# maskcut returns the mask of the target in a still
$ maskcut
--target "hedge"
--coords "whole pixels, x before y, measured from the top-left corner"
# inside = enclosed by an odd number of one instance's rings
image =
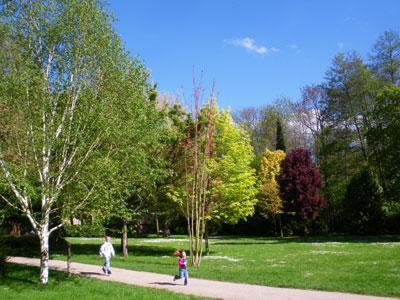
[[[65,224],[63,227],[65,236],[72,237],[104,237],[106,229],[102,225],[96,224],[87,224],[77,225]]]

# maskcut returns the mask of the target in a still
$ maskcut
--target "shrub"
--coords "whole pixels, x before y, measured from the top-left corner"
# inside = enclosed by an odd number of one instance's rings
[[[103,237],[105,233],[105,227],[99,224],[89,224],[75,225],[65,224],[64,227],[65,236],[74,237]]]
[[[8,235],[9,236],[4,236],[2,240],[4,245],[9,249],[9,255],[18,256],[26,256],[30,257],[36,255],[40,252],[40,244],[39,240],[37,236],[29,235],[23,235],[19,237],[12,236]]]
[[[40,252],[40,245],[39,238],[35,235],[23,235],[19,237],[9,236],[3,236],[0,243],[0,255],[3,247],[6,249],[6,253],[11,256],[19,256],[32,257],[37,256]],[[49,242],[49,246],[52,251],[56,250],[65,252],[67,248],[67,243],[64,238],[59,235],[56,230],[50,237]]]

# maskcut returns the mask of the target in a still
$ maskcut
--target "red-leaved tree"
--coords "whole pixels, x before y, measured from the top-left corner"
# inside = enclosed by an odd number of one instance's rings
[[[320,209],[325,206],[325,201],[321,195],[320,190],[323,185],[319,172],[312,162],[311,156],[308,150],[300,148],[295,148],[285,158],[282,163],[281,172],[278,178],[281,194],[283,201],[285,212],[296,214],[303,221],[304,229],[304,236],[306,239],[308,231],[307,224],[316,218]]]

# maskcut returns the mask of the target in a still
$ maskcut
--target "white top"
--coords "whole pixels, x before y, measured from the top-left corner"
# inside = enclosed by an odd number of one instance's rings
[[[99,255],[106,258],[112,258],[110,257],[115,256],[115,252],[113,247],[111,243],[109,242],[104,242],[100,248]]]

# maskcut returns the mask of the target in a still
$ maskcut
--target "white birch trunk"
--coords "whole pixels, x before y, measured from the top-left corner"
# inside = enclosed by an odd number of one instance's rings
[[[41,285],[44,285],[48,283],[49,269],[48,265],[49,257],[49,242],[50,232],[48,229],[48,224],[47,222],[40,230],[39,236],[40,242],[40,248],[41,252],[40,259],[40,277],[39,281]]]

